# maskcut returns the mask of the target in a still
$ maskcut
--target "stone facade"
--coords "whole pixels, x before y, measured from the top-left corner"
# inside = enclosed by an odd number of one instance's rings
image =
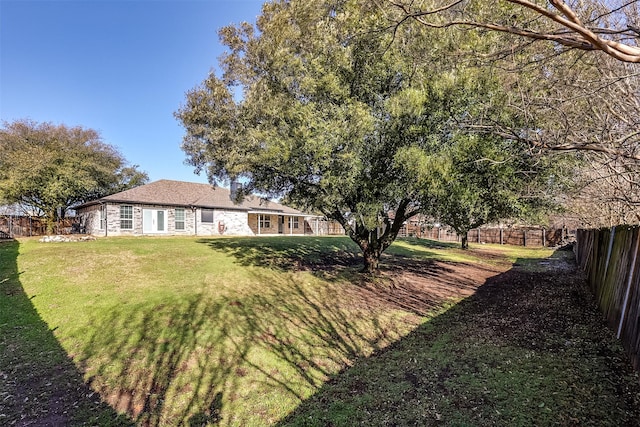
[[[250,195],[238,201],[233,195],[239,187],[237,182],[231,190],[206,184],[169,180],[159,180],[154,182],[142,185],[83,204],[76,208],[77,213],[82,219],[85,232],[98,236],[141,235],[187,235],[208,236],[231,235],[304,235],[305,231],[311,234],[317,229],[317,217],[315,220],[316,228],[311,228],[303,212],[262,197]]]
[[[257,235],[303,235],[306,228],[311,230],[304,217],[274,214],[258,214],[240,210],[194,208],[156,205],[146,205],[106,203],[99,205],[94,205],[84,208],[80,214],[86,233],[98,236],[165,235],[186,235],[209,236],[232,235],[238,236]],[[151,210],[155,216],[157,211],[162,211],[163,225],[162,230],[150,230],[148,224],[145,230],[145,210]],[[176,209],[181,209],[184,213],[184,224],[182,228],[176,228]],[[121,206],[127,206],[131,213],[131,218],[121,218]],[[258,217],[260,217],[262,226],[258,227]],[[148,222],[150,213],[146,213]],[[132,227],[123,229],[123,225]],[[203,216],[203,210],[208,212]]]
[[[123,204],[122,206],[130,206],[132,213],[131,229],[122,228],[121,208],[121,204],[106,203],[101,205],[94,205],[83,209],[79,215],[82,219],[82,223],[87,234],[106,236],[137,235],[149,234],[160,235],[195,235],[195,229],[194,218],[196,214],[193,209],[155,205],[143,205]],[[164,218],[164,229],[160,231],[145,232],[143,228],[143,222],[144,210],[162,211]],[[184,215],[184,225],[183,229],[176,229],[176,209],[183,209]],[[101,216],[101,209],[104,213]]]
[[[80,213],[76,214],[81,220],[81,224],[82,230],[88,234],[100,234],[95,231],[101,230],[100,223],[100,216],[99,212],[100,208],[100,205],[94,205],[86,208]]]
[[[247,225],[247,211],[233,211],[229,210],[213,209],[213,222],[203,222],[202,213],[203,209],[197,209],[197,235],[202,236],[233,235],[251,235],[253,234]]]

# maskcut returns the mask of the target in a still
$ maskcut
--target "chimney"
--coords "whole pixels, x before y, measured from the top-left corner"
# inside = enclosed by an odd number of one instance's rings
[[[230,184],[230,199],[232,200],[234,204],[239,204],[243,201],[244,196],[242,192],[242,184],[236,180],[232,180]]]

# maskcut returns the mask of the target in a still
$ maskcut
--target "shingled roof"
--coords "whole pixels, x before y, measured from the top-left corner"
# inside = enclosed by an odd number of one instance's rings
[[[209,184],[196,183],[168,180],[160,180],[140,186],[87,203],[81,206],[87,206],[103,202],[192,207],[219,209],[241,210],[267,212],[278,212],[297,215],[303,215],[301,211],[255,196],[250,196],[245,198],[242,203],[237,204],[232,200],[230,190],[222,187],[214,187]]]

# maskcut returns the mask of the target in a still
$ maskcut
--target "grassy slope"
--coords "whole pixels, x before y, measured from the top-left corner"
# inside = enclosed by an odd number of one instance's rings
[[[465,342],[458,337],[476,319],[462,307],[449,312],[465,316],[444,315],[431,322],[400,306],[381,303],[357,278],[356,247],[344,238],[240,239],[121,238],[71,244],[41,244],[32,240],[19,243],[19,256],[5,253],[3,259],[18,258],[13,268],[21,274],[9,278],[28,304],[48,339],[60,357],[69,355],[91,385],[111,406],[141,424],[154,425],[202,424],[241,425],[265,425],[279,422],[303,426],[310,420],[319,420],[317,425],[349,425],[357,414],[372,414],[359,420],[364,425],[385,425],[384,411],[406,407],[407,417],[393,421],[402,425],[445,419],[460,425],[474,424],[478,413],[497,421],[531,416],[529,411],[539,412],[536,405],[520,408],[507,398],[486,414],[457,402],[466,394],[483,396],[487,380],[474,380],[476,370],[495,377],[505,396],[514,379],[493,362],[476,365],[471,371],[453,361],[451,353],[473,360],[504,354],[523,372],[516,380],[528,384],[541,375],[532,364],[549,364],[544,348],[532,361],[520,347],[498,345],[480,334],[479,341]],[[509,249],[483,245],[466,254],[448,246],[422,241],[406,241],[395,244],[385,262],[389,265],[402,258],[428,263],[440,258],[450,264],[478,263],[505,270],[513,261],[530,270],[549,250]],[[351,402],[340,385],[343,377],[347,384],[374,388]],[[447,393],[430,393],[428,376],[444,377]],[[0,315],[0,327],[17,328],[11,318]],[[532,395],[550,390],[533,382],[527,393]],[[398,381],[393,375],[404,375],[408,363],[415,368],[407,379]],[[0,355],[0,372],[16,362]],[[423,405],[421,418],[414,418],[411,408]],[[0,403],[0,411],[14,417],[9,406]],[[420,331],[435,337],[425,345]],[[517,414],[495,418],[509,408]],[[414,356],[386,359],[397,352]],[[421,398],[405,394],[411,389],[425,396]],[[106,413],[114,425],[124,421]],[[381,349],[407,335],[386,352]],[[566,381],[566,377],[551,377],[550,382]],[[22,332],[9,345],[24,339]],[[86,410],[68,416],[81,418]],[[294,414],[283,417],[303,402]],[[0,292],[0,305],[7,301]],[[553,369],[566,370],[562,364]],[[360,396],[350,390],[348,396]]]

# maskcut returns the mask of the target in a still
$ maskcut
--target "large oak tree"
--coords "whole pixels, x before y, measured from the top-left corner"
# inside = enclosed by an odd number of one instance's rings
[[[434,201],[453,196],[441,191],[451,180],[449,153],[454,149],[459,122],[468,116],[500,115],[499,86],[491,74],[464,68],[447,55],[454,43],[422,25],[410,23],[388,32],[388,15],[372,2],[362,1],[291,0],[266,3],[255,27],[249,24],[222,28],[220,35],[229,52],[220,61],[221,77],[211,73],[202,84],[187,93],[186,102],[175,115],[187,129],[182,147],[192,165],[206,172],[213,182],[243,179],[245,192],[256,191],[288,199],[338,221],[363,252],[366,272],[377,269],[380,255],[394,241],[405,220],[419,213],[434,213]],[[527,147],[514,139],[508,139],[514,153]],[[511,207],[490,217],[514,213]],[[509,162],[519,157],[510,156],[497,161]],[[488,145],[497,139],[483,138]],[[458,40],[469,44],[474,40]],[[465,158],[472,162],[481,159]]]

